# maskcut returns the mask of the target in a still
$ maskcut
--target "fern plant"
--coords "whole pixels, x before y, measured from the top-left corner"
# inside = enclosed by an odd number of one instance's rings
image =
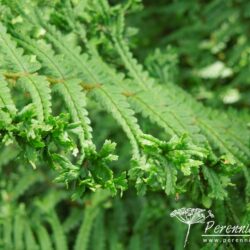
[[[82,250],[87,249],[183,249],[176,237],[185,238],[185,233],[177,222],[170,221],[167,214],[177,207],[196,205],[214,209],[221,220],[236,223],[249,217],[249,194],[250,186],[249,165],[250,153],[249,110],[240,106],[227,109],[223,106],[215,105],[198,98],[194,87],[186,88],[180,75],[189,70],[177,62],[182,57],[182,47],[173,48],[175,39],[184,39],[182,27],[167,39],[163,38],[158,47],[148,41],[157,34],[143,34],[130,24],[134,22],[141,26],[140,15],[151,16],[153,10],[166,12],[177,11],[178,4],[171,1],[167,4],[161,3],[147,8],[148,0],[144,4],[137,0],[129,0],[123,3],[104,0],[61,0],[49,2],[23,0],[19,1],[9,1],[1,0],[0,5],[0,181],[0,249]],[[232,201],[239,195],[242,208],[236,212],[237,204]],[[189,5],[183,4],[183,11],[178,14],[182,20]],[[204,77],[204,70],[194,75],[199,81]],[[198,249],[195,236],[189,240]],[[197,58],[203,53],[197,50]],[[228,89],[234,89],[230,82]],[[195,5],[195,1],[190,1],[190,5]],[[159,30],[164,29],[161,23]],[[146,45],[141,41],[145,39]]]

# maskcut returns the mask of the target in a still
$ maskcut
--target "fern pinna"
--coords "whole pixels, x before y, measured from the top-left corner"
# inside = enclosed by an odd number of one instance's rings
[[[90,249],[166,249],[162,246],[181,248],[170,232],[176,231],[180,235],[184,235],[178,223],[163,220],[170,211],[179,206],[177,200],[214,209],[218,215],[225,214],[221,218],[230,221],[238,220],[232,201],[242,190],[240,214],[246,221],[249,215],[249,201],[250,179],[248,170],[250,157],[249,112],[245,110],[217,108],[202,102],[191,92],[177,84],[178,78],[173,72],[179,68],[175,61],[179,54],[170,48],[151,48],[149,56],[143,50],[143,43],[137,40],[148,35],[140,33],[135,37],[135,28],[126,25],[126,17],[131,24],[142,13],[150,15],[142,6],[141,1],[130,0],[117,4],[104,0],[61,0],[49,3],[38,1],[9,1],[1,0],[0,6],[0,169],[2,177],[0,183],[0,249],[58,249],[73,249],[77,250]],[[166,6],[166,13],[170,13],[172,8]],[[165,234],[170,234],[171,243]],[[143,63],[141,54],[146,58]],[[176,4],[171,3],[173,10]]]

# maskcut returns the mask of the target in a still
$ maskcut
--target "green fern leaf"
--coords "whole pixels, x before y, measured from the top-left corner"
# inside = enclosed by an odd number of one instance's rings
[[[6,108],[9,110],[10,114],[14,115],[16,112],[16,108],[14,103],[11,97],[10,90],[7,85],[7,84],[2,76],[0,76],[0,109],[5,107]]]
[[[44,226],[40,225],[37,224],[36,227],[36,233],[39,243],[40,249],[43,250],[53,250],[52,245],[51,238],[48,232],[47,233],[47,229]]]
[[[84,250],[88,249],[90,235],[93,225],[95,219],[100,213],[100,204],[104,201],[109,197],[109,193],[99,190],[94,194],[92,199],[93,203],[87,207],[85,208],[83,221],[81,225],[75,242],[74,249],[75,250]]]
[[[0,52],[2,53],[2,57],[0,57],[1,63],[3,62],[3,65],[0,66],[4,70],[11,70],[10,74],[17,73],[21,76],[25,76],[25,78],[19,80],[30,93],[36,108],[39,120],[43,120],[48,117],[51,112],[51,101],[49,83],[43,78],[36,76],[30,76],[30,74],[35,72],[40,69],[40,64],[32,57],[23,55],[23,49],[17,48],[15,43],[6,32],[6,28],[0,23]]]
[[[17,211],[17,213],[15,217],[14,218],[13,235],[14,242],[15,248],[16,249],[24,249],[24,237],[25,223],[22,213],[21,215],[21,211]]]
[[[89,140],[93,137],[91,136],[92,129],[90,126],[90,121],[88,117],[88,113],[85,107],[86,105],[85,96],[81,89],[80,85],[80,81],[76,79],[68,80],[66,79],[74,77],[74,70],[72,70],[72,67],[64,67],[64,57],[59,55],[55,55],[53,50],[49,45],[42,41],[36,43],[30,39],[19,36],[17,41],[23,46],[30,51],[36,55],[41,62],[46,74],[47,74],[51,77],[56,78],[61,80],[61,82],[53,86],[53,90],[57,91],[62,95],[74,122],[81,122],[81,130],[79,134],[79,137],[82,147],[85,147],[84,137]]]
[[[40,249],[36,242],[36,240],[33,232],[32,231],[32,230],[28,222],[26,220],[25,232],[25,236],[24,234],[25,240],[25,249],[28,250],[38,250]],[[49,250],[49,248],[47,249]]]
[[[90,245],[92,250],[105,250],[106,248],[106,241],[105,228],[105,224],[103,212],[100,212],[97,216],[94,223],[92,237],[89,245]]]
[[[52,230],[54,239],[55,247],[56,250],[66,250],[68,249],[67,244],[67,240],[63,230],[63,228],[55,211],[52,211],[50,215],[49,214],[48,222],[50,223]]]

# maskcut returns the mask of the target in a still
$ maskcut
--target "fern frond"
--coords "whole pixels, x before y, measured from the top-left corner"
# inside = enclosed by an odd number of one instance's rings
[[[11,96],[10,90],[7,85],[6,81],[5,81],[3,76],[0,76],[0,109],[5,107],[6,108],[9,110],[10,114],[15,114],[16,112],[16,108]]]
[[[40,69],[40,64],[33,58],[29,56],[24,55],[24,52],[22,48],[17,48],[16,44],[7,33],[7,29],[2,25],[4,24],[0,24],[0,28],[1,34],[0,38],[1,46],[1,64],[2,62],[1,68],[4,69],[8,69],[12,71],[10,72],[21,72],[25,74],[26,73],[33,73]]]
[[[106,239],[105,226],[105,222],[104,220],[105,218],[102,210],[97,216],[94,223],[92,235],[91,239],[90,244],[89,244],[92,250],[105,250],[106,248]]]
[[[67,250],[68,248],[67,244],[67,240],[63,230],[63,228],[58,217],[58,216],[55,211],[52,211],[49,216],[48,218],[48,222],[50,223],[52,229],[55,246],[55,249],[58,250]]]
[[[43,120],[48,117],[51,112],[51,100],[49,84],[47,80],[43,78],[36,76],[25,76],[36,72],[36,71],[40,69],[40,65],[34,57],[23,55],[23,49],[17,48],[16,44],[7,33],[6,28],[0,23],[0,52],[2,53],[0,58],[1,62],[1,69],[6,70],[11,70],[10,74],[11,73],[21,73],[25,77],[21,77],[19,80],[30,93],[34,104],[36,108],[37,114],[39,120]]]
[[[12,236],[12,232],[14,227],[13,228],[12,219],[10,216],[6,218],[3,222],[3,242],[4,248],[9,249],[13,249],[14,247]]]
[[[112,39],[114,43],[115,47],[117,51],[121,57],[132,78],[135,79],[137,84],[145,90],[151,88],[154,84],[154,80],[149,76],[148,72],[143,69],[143,68],[134,57],[126,43],[120,38],[113,36]]]
[[[137,159],[140,158],[140,151],[138,143],[139,139],[142,134],[142,132],[137,124],[137,120],[134,116],[134,110],[130,109],[129,105],[126,101],[125,97],[121,95],[121,89],[105,85],[100,88],[93,89],[93,92],[96,96],[96,98],[113,116],[120,124],[130,140],[133,150],[134,157]]]
[[[204,167],[202,168],[204,175],[204,177],[208,182],[212,190],[212,195],[217,199],[224,199],[224,197],[227,197],[227,193],[223,187],[221,182],[219,178],[215,172],[213,172],[215,171],[206,167]]]
[[[107,75],[111,78],[114,85],[118,85],[122,89],[122,93],[126,96],[135,110],[143,114],[144,117],[148,117],[152,122],[157,124],[165,130],[167,134],[172,135],[170,136],[176,135],[180,136],[186,133],[192,138],[195,143],[202,145],[206,142],[205,137],[201,133],[200,129],[195,122],[194,117],[190,113],[185,107],[185,114],[183,114],[183,106],[179,104],[185,101],[181,99],[177,101],[169,97],[161,86],[153,86],[149,89],[145,90],[139,86],[135,86],[134,82],[128,79],[124,79],[124,75],[122,75],[117,72],[111,67],[106,64],[102,59],[98,53],[95,47],[91,46],[90,50],[93,55],[92,59],[96,64],[100,65],[105,71]]]
[[[24,89],[30,92],[32,97],[32,100],[35,105],[35,107],[39,107],[38,106],[42,107],[44,114],[44,118],[48,118],[51,112],[51,90],[49,86],[49,83],[46,77],[34,75],[35,76],[20,77],[22,78],[18,79],[17,84],[19,84],[24,87]]]
[[[85,96],[80,85],[81,81],[77,79],[73,80],[68,80],[63,82],[65,83],[61,84],[57,84],[54,86],[54,90],[60,93],[64,99],[65,103],[66,103],[70,113],[74,122],[80,122],[82,125],[82,129],[81,134],[85,134],[86,138],[87,139],[91,139],[91,132],[90,121],[88,117],[87,118],[88,113],[86,109],[85,108],[86,104],[85,100]],[[82,138],[81,141],[83,141]]]
[[[97,209],[92,210],[91,213],[87,208],[84,213],[84,221],[82,225],[81,226],[77,239],[74,249],[77,250],[83,250],[88,249],[89,239],[90,235],[94,220],[97,217],[98,211]]]
[[[144,91],[137,91],[140,93],[133,95],[129,96],[135,105],[135,107],[147,117],[148,117],[162,127],[165,128],[168,133],[174,134],[179,136],[186,132],[191,137],[195,143],[204,143],[205,139],[202,135],[199,126],[196,124],[194,115],[188,110],[188,106],[181,97],[177,95],[175,99],[171,98],[169,94],[160,86],[156,85],[152,87],[152,83],[155,82],[137,61],[133,57],[127,45],[119,39],[115,38],[115,43],[119,44],[117,51],[122,59],[124,64],[128,69],[131,73],[137,84],[144,82],[144,86],[146,86]],[[132,67],[126,64],[128,60],[134,63]],[[123,50],[120,50],[120,46],[124,47]],[[183,110],[185,110],[185,115],[183,115]]]
[[[52,245],[51,237],[50,237],[49,233],[48,233],[46,228],[42,225],[37,224],[35,227],[36,229],[36,235],[38,239],[40,248],[42,249],[40,250],[53,250]]]
[[[135,110],[141,113],[144,117],[148,117],[152,122],[157,124],[165,130],[167,134],[172,135],[170,136],[176,135],[180,136],[184,134],[188,134],[193,140],[193,142],[202,145],[206,144],[206,140],[204,136],[203,136],[199,127],[195,120],[195,116],[188,109],[189,106],[182,97],[177,100],[173,99],[162,87],[156,84],[150,88],[144,89],[139,86],[135,86],[134,81],[128,79],[124,79],[124,76],[119,74],[111,67],[106,64],[99,55],[95,47],[91,46],[90,49],[93,56],[92,60],[96,62],[96,64],[100,65],[110,77],[115,85],[117,85],[122,88],[124,94],[128,99]],[[153,79],[148,76],[144,78],[153,81]],[[137,74],[138,78],[141,75],[140,70]],[[183,114],[183,109],[185,110],[185,114]]]
[[[93,5],[96,12],[102,16],[102,21],[105,26],[106,30],[106,36],[111,39],[115,48],[118,52],[127,69],[130,76],[135,79],[137,83],[141,88],[145,90],[152,87],[154,80],[149,76],[148,72],[143,69],[142,65],[140,65],[134,57],[129,48],[129,47],[123,38],[124,27],[125,27],[124,13],[127,7],[125,6],[116,12],[116,19],[114,23],[112,19],[113,11],[110,6],[109,2],[105,0],[100,1],[93,1]],[[103,8],[99,8],[100,5]]]
[[[35,236],[28,221],[26,221],[25,230],[24,241],[25,239],[25,249],[28,250],[36,250],[40,249],[36,241]],[[49,250],[49,248],[47,249]]]
[[[114,117],[121,125],[131,140],[133,148],[137,159],[139,155],[139,147],[137,142],[137,138],[140,133],[134,132],[139,130],[135,117],[133,115],[133,111],[129,107],[124,97],[119,93],[122,92],[111,88],[105,86],[99,89],[95,90],[97,100],[101,100],[102,105],[105,105]],[[63,36],[52,26],[47,25],[43,24],[47,30],[46,34],[48,38],[54,45],[64,55],[65,59],[71,61],[73,65],[75,65],[78,70],[78,74],[84,82],[97,83],[101,83],[106,80],[105,77],[105,72],[101,72],[94,64],[89,61],[87,55],[80,55],[80,50],[78,47],[74,47],[64,44],[63,40]],[[114,97],[108,92],[116,93]],[[120,102],[121,100],[123,104],[120,108]],[[58,85],[58,88],[63,88]]]
[[[203,131],[207,134],[207,136],[214,148],[219,148],[221,152],[230,156],[238,162],[248,164],[250,156],[250,153],[248,149],[247,142],[245,145],[244,141],[247,141],[248,134],[248,133],[242,135],[245,137],[242,141],[238,139],[239,133],[237,132],[233,132],[233,127],[229,125],[231,123],[225,123],[225,120],[223,118],[223,114],[218,115],[218,113],[210,110],[211,119],[204,118],[197,121],[201,126]],[[206,110],[208,115],[209,110]],[[245,130],[243,129],[242,133]]]
[[[17,211],[17,212],[14,218],[13,235],[13,241],[15,246],[14,249],[23,249],[24,245],[24,241],[23,241],[25,229],[25,223],[23,214],[20,213],[23,211]]]
[[[84,250],[88,249],[88,247],[90,235],[93,225],[95,219],[100,212],[100,203],[101,203],[106,200],[109,196],[108,192],[104,192],[99,190],[99,191],[95,193],[93,199],[92,198],[93,203],[85,208],[83,221],[80,227],[76,240],[74,247],[74,250]]]
[[[118,230],[116,230],[119,235],[120,239],[124,237],[125,237],[127,229],[127,224],[126,222],[128,218],[127,217],[127,209],[125,209],[122,205],[121,201],[117,199],[117,200],[114,201],[114,210],[112,216],[112,224],[111,226],[117,229]]]
[[[242,145],[242,142],[247,139],[245,138],[242,140],[237,138],[238,135],[233,134],[232,127],[229,129],[226,128],[224,124],[230,124],[230,122],[223,121],[223,116],[220,115],[215,115],[214,111],[211,117],[213,119],[208,119],[204,118],[200,115],[202,111],[198,111],[198,114],[193,112],[192,107],[192,100],[189,106],[188,103],[188,99],[184,97],[181,102],[180,100],[181,94],[177,93],[173,99],[173,91],[172,93],[172,97],[165,91],[162,88],[161,95],[166,92],[165,100],[171,100],[174,105],[169,109],[175,110],[177,119],[178,119],[178,113],[180,118],[185,108],[187,111],[187,117],[186,121],[191,121],[190,124],[191,125],[187,131],[191,130],[189,134],[194,135],[195,130],[200,132],[199,126],[204,132],[207,136],[208,140],[212,141],[212,142],[217,144],[222,151],[222,153],[228,154],[232,156],[240,162],[247,163],[250,156],[249,149],[246,145]],[[196,102],[196,111],[199,105]],[[137,72],[137,78],[139,74],[140,76],[140,72],[141,71]],[[207,116],[208,110],[202,112],[206,112],[206,118]],[[222,133],[223,134],[227,135],[221,138]],[[243,135],[247,135],[249,133],[242,133]],[[231,133],[231,136],[228,137],[226,136]],[[198,125],[192,127],[195,123]],[[150,90],[151,96],[152,94],[152,90]],[[143,101],[145,99],[145,95],[144,97]],[[143,76],[140,77],[143,79]],[[181,120],[179,117],[179,121]],[[204,109],[201,107],[202,110]]]
[[[201,113],[198,109],[198,104],[191,100],[177,91],[171,93],[168,89],[157,86],[161,91],[161,96],[165,96],[165,101],[164,105],[167,106],[170,104],[170,109],[174,111],[173,115],[177,118],[179,124],[184,124],[183,128],[193,136],[195,130],[201,135],[201,130],[205,131],[208,140],[217,141],[218,145],[222,152],[230,155],[238,161],[247,163],[249,160],[249,155],[244,157],[244,155],[248,154],[248,148],[238,144],[241,142],[236,138],[236,134],[233,135],[231,128],[228,130],[222,126],[223,130],[229,131],[234,138],[233,141],[231,138],[231,145],[235,145],[234,149],[230,151],[230,146],[226,148],[227,143],[229,142],[228,138],[220,138],[221,130],[221,126],[216,125],[217,120],[221,120],[221,125],[224,122],[222,118],[213,117],[211,122],[207,119],[203,120]],[[106,36],[114,47],[117,53],[120,57],[124,65],[128,70],[133,78],[140,87],[143,82],[143,88],[148,89],[151,96],[152,94],[152,83],[155,82],[143,68],[134,58],[123,36],[124,26],[124,13],[117,14],[117,19],[115,24],[111,21],[114,9],[109,6],[109,10],[106,12],[102,10],[97,11],[102,17],[102,22],[106,24],[106,28],[111,32],[104,32]],[[143,110],[140,108],[139,111],[144,111],[144,115],[152,118],[152,110]],[[187,118],[182,122],[182,118],[183,110],[186,110]],[[243,150],[245,152],[239,156],[237,149]],[[148,94],[144,94],[144,99],[150,99]],[[192,109],[194,104],[196,112]],[[156,119],[159,123],[159,115]],[[172,113],[167,110],[166,109],[166,113]],[[187,121],[189,125],[185,128]],[[160,94],[156,92],[156,97]],[[175,119],[171,118],[172,122]],[[140,107],[139,104],[136,108]],[[157,111],[157,108],[153,109]],[[209,112],[204,110],[203,112]],[[161,120],[161,125],[163,125]],[[228,133],[224,131],[223,133]],[[148,112],[151,111],[151,114]]]
[[[76,79],[76,78],[74,74],[74,69],[71,67],[64,66],[65,57],[59,55],[55,55],[54,51],[52,49],[49,45],[42,41],[36,43],[30,39],[19,36],[17,39],[18,43],[25,47],[29,51],[35,54],[41,62],[44,69],[46,75],[48,75],[53,78],[59,79],[59,82],[55,82],[52,89],[58,92],[63,98],[71,115],[74,122],[81,122],[81,130],[79,136],[82,148],[86,147],[85,146],[84,138],[90,140],[92,137],[92,129],[90,125],[90,121],[88,117],[88,112],[86,108],[85,94],[84,94],[80,85],[80,81]],[[75,79],[69,80],[67,78],[75,78]]]
[[[229,156],[233,158],[239,163],[243,163],[248,164],[250,155],[248,150],[249,146],[249,134],[246,125],[241,122],[236,118],[233,120],[230,119],[227,114],[205,107],[198,102],[193,99],[189,94],[179,87],[175,85],[171,84],[167,84],[166,87],[168,93],[173,99],[177,99],[179,97],[184,100],[183,105],[188,103],[190,104],[185,107],[192,111],[195,120],[198,125],[202,131],[206,136],[208,140],[215,150],[219,149],[221,153],[231,155]]]

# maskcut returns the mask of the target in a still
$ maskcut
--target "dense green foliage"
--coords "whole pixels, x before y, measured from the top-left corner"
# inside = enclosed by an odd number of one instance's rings
[[[221,223],[244,223],[250,218],[250,178],[249,174],[250,152],[250,73],[250,46],[249,39],[250,3],[244,0],[178,1],[162,0],[156,1],[58,0],[53,1],[27,0],[0,0],[0,230],[0,249],[55,250],[153,249],[182,249],[186,228],[169,216],[171,211],[180,207],[199,207],[210,208]],[[238,246],[231,244],[206,245],[201,242],[200,227],[196,226],[187,246],[191,249],[233,249]]]

